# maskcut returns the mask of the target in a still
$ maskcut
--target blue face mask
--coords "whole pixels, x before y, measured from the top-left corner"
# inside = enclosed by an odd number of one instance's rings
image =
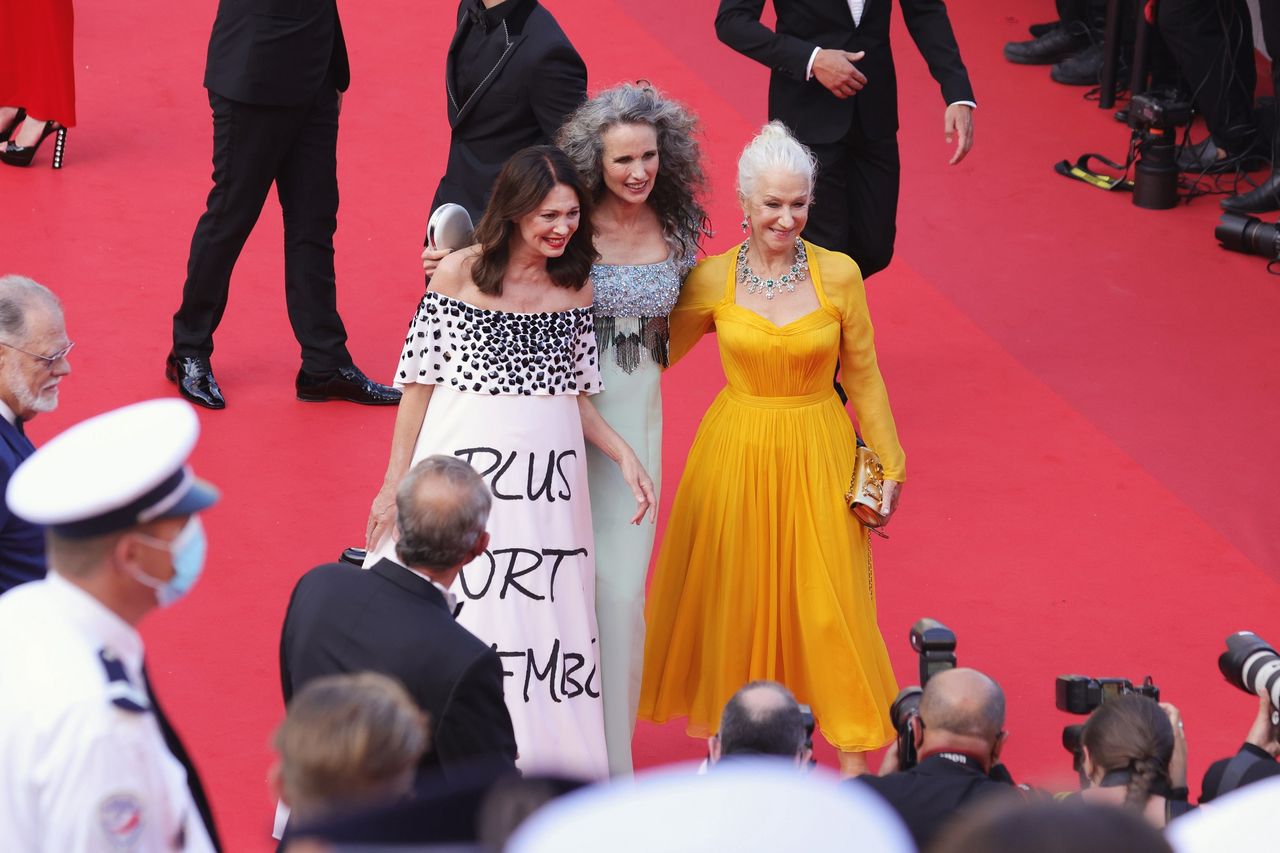
[[[131,571],[132,576],[141,583],[155,590],[158,603],[162,607],[167,607],[186,595],[195,584],[202,572],[207,551],[207,541],[203,526],[198,516],[192,516],[176,537],[170,542],[139,534],[139,538],[151,546],[170,552],[174,570],[174,576],[167,581],[162,581],[139,570]]]

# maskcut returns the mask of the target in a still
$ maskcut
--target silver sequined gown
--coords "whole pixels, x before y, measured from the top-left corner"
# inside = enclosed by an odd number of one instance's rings
[[[672,258],[660,263],[643,265],[594,265],[593,272],[595,326],[604,391],[592,399],[603,418],[632,446],[660,492],[662,424],[660,379],[668,354],[668,317],[676,303],[682,281],[694,261]],[[613,776],[632,772],[631,743],[639,697],[644,641],[644,587],[654,541],[654,526],[646,522],[636,526],[628,524],[635,511],[634,497],[615,464],[592,445],[588,445],[588,470],[597,561],[596,608],[599,633],[606,739],[610,771]]]

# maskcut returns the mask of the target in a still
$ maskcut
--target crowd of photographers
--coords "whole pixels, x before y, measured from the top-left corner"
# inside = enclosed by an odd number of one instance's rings
[[[1066,85],[1088,86],[1098,95],[1099,106],[1110,107],[1118,95],[1131,94],[1130,103],[1115,114],[1131,128],[1129,154],[1122,164],[1094,154],[1058,166],[1059,173],[1108,189],[1132,189],[1135,206],[1161,210],[1202,194],[1222,194],[1223,219],[1215,234],[1225,249],[1280,259],[1280,230],[1251,215],[1280,210],[1280,128],[1274,98],[1256,98],[1257,78],[1253,21],[1247,0],[1057,0],[1058,20],[1032,25],[1029,39],[1005,44],[1004,57],[1015,64],[1051,66],[1050,79]],[[1280,1],[1257,0],[1262,40],[1272,58],[1280,51]],[[1195,117],[1202,117],[1207,135],[1193,141],[1190,128]],[[1271,63],[1272,86],[1280,90],[1280,64]],[[1090,169],[1094,160],[1110,172]]]
[[[288,849],[342,849],[345,842],[424,840],[420,827],[431,825],[430,842],[465,843],[472,849],[528,851],[613,850],[699,850],[712,841],[744,850],[850,849],[839,828],[846,820],[861,841],[853,850],[955,853],[1105,853],[1113,851],[1193,852],[1247,848],[1267,836],[1280,796],[1280,654],[1248,631],[1230,636],[1218,666],[1231,685],[1258,697],[1257,711],[1238,751],[1211,764],[1193,798],[1182,720],[1176,707],[1161,702],[1157,686],[1114,678],[1058,677],[1056,707],[1088,719],[1064,730],[1063,745],[1073,754],[1080,790],[1054,793],[1019,784],[1001,762],[1007,701],[1000,685],[978,670],[956,667],[954,633],[927,618],[912,626],[911,643],[920,656],[921,687],[906,687],[890,711],[899,734],[877,773],[839,782],[811,770],[814,719],[784,686],[770,681],[752,682],[738,691],[724,708],[718,732],[709,739],[705,775],[680,769],[640,775],[634,784],[584,786],[565,780],[511,777],[464,781],[405,800],[415,766],[431,744],[427,725],[407,694],[392,680],[367,674],[318,679],[295,697],[276,740],[281,760],[274,774],[280,793],[314,829],[293,840]]]

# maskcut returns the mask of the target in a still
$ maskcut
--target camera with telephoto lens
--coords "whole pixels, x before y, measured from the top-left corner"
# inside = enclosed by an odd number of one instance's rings
[[[1261,256],[1270,260],[1280,259],[1280,225],[1264,222],[1256,217],[1228,212],[1223,214],[1215,230],[1215,237],[1223,248],[1231,251]]]
[[[1252,632],[1242,630],[1226,638],[1227,650],[1221,654],[1218,661],[1219,669],[1228,682],[1244,692],[1268,697],[1273,705],[1272,725],[1280,724],[1280,655],[1265,641]]]
[[[1133,144],[1138,151],[1133,186],[1133,205],[1154,210],[1173,208],[1177,204],[1178,170],[1175,141],[1177,128],[1189,125],[1192,117],[1191,104],[1178,98],[1175,92],[1151,91],[1132,97],[1128,112],[1128,124],[1132,131]]]
[[[890,708],[891,723],[897,732],[897,743],[900,771],[914,767],[918,759],[910,720],[919,716],[919,706],[924,687],[932,676],[940,672],[956,668],[956,634],[935,619],[923,618],[912,626],[910,634],[910,644],[919,656],[920,685],[902,688]]]
[[[1088,715],[1105,702],[1122,695],[1132,694],[1145,696],[1157,702],[1160,698],[1160,689],[1154,684],[1151,676],[1147,676],[1140,685],[1135,686],[1130,680],[1119,678],[1102,678],[1096,679],[1079,675],[1062,675],[1057,678],[1055,686],[1055,703],[1058,710],[1077,715]],[[1084,785],[1082,740],[1083,724],[1065,726],[1062,735],[1062,744],[1065,750],[1073,755],[1073,768],[1080,776]]]

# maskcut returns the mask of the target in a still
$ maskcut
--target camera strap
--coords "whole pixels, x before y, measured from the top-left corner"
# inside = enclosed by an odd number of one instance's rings
[[[1065,159],[1054,165],[1054,170],[1059,174],[1068,178],[1080,181],[1103,190],[1113,190],[1132,191],[1134,184],[1127,177],[1128,166],[1117,163],[1099,154],[1089,153],[1080,156],[1074,163]],[[1118,177],[1090,170],[1089,160],[1095,160],[1107,167],[1119,170],[1123,173]]]
[[[1237,788],[1250,768],[1264,759],[1248,751],[1242,750],[1229,760],[1219,783],[1215,797],[1220,796]]]

